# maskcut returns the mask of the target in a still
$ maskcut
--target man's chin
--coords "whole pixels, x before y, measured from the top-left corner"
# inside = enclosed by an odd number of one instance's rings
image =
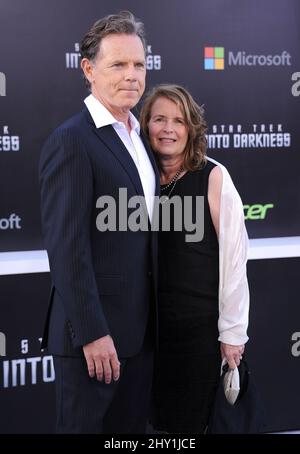
[[[124,103],[123,105],[123,109],[126,110],[130,110],[134,108],[137,104],[138,103],[140,98],[136,98],[135,100],[131,100]]]

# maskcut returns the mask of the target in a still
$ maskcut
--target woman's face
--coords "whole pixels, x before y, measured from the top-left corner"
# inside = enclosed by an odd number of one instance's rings
[[[150,119],[148,125],[150,141],[152,148],[159,154],[159,158],[167,158],[184,157],[184,153],[188,138],[188,128],[182,111],[176,103],[164,97],[160,97],[153,104],[150,115]]]

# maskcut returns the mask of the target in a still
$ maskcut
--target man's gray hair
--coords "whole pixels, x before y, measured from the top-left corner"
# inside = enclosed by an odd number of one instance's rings
[[[140,21],[129,11],[121,11],[120,13],[106,16],[98,20],[85,35],[81,42],[80,48],[81,58],[86,58],[91,61],[94,61],[100,49],[102,39],[108,35],[113,34],[120,34],[137,35],[141,40],[146,53],[146,46],[144,24]],[[91,87],[89,82],[85,77],[85,81],[88,87]]]

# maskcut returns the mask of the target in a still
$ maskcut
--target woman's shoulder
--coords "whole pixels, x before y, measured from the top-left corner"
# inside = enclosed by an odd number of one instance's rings
[[[230,174],[225,166],[217,161],[211,158],[207,158],[207,161],[213,163],[215,171],[211,172],[211,176],[210,180],[211,186],[221,187],[222,195],[224,197],[229,197],[229,199],[236,200],[241,205],[241,200]]]
[[[216,176],[224,180],[224,182],[230,182],[232,181],[229,173],[226,167],[215,159],[209,158],[207,156],[207,164],[208,162],[210,167],[211,165],[211,170],[214,170],[213,175],[218,175]]]
[[[210,183],[212,180],[217,183],[222,181],[223,173],[222,164],[221,164],[214,160],[210,158],[206,158],[204,165],[199,170],[199,172],[206,176],[207,180],[208,178]]]
[[[222,185],[223,177],[223,173],[220,167],[216,165],[215,165],[210,172],[209,177],[209,182],[210,186],[215,186],[221,189]]]
[[[228,173],[228,172],[225,166],[216,160],[212,158],[208,157],[206,157],[206,160],[208,168],[211,170],[215,168],[216,168],[220,169],[222,173],[224,172]]]

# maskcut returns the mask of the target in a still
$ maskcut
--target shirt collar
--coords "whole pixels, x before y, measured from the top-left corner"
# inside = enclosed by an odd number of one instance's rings
[[[90,113],[97,129],[109,125],[113,125],[117,129],[124,129],[125,127],[124,123],[118,121],[114,117],[104,105],[97,99],[91,94],[86,98],[85,98],[84,102]],[[140,133],[140,125],[138,121],[134,115],[129,111],[129,119],[132,130],[136,131],[139,136]]]

